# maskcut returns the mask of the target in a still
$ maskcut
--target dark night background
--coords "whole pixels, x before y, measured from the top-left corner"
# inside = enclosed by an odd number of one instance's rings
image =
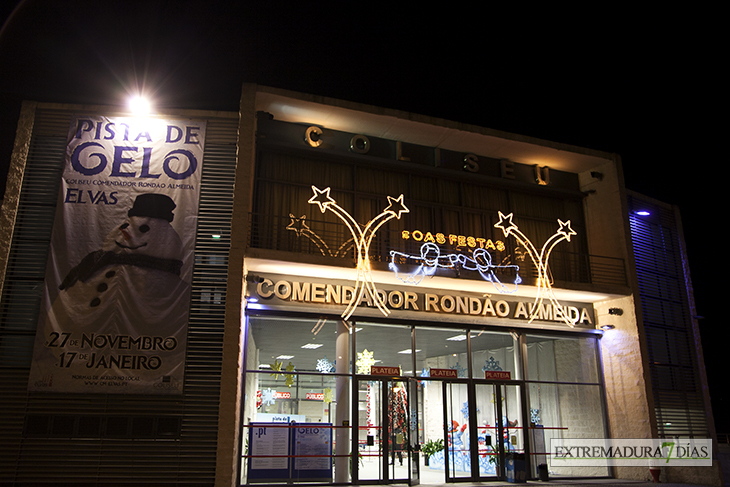
[[[355,7],[348,2],[263,2],[123,1],[109,5],[85,0],[68,2],[29,0],[0,7],[1,20],[7,19],[0,33],[0,177],[3,189],[21,101],[100,104],[123,104],[128,95],[143,89],[158,107],[191,108],[236,111],[243,81],[408,111],[620,154],[628,188],[681,207],[707,367],[718,432],[730,432],[724,352],[728,336],[722,316],[721,273],[725,271],[722,190],[726,162],[719,159],[720,127],[725,125],[718,79],[728,54],[721,55],[721,30],[713,29],[713,11],[630,8],[591,4],[590,11],[553,5],[510,9],[491,2],[468,8],[449,3],[374,2]]]

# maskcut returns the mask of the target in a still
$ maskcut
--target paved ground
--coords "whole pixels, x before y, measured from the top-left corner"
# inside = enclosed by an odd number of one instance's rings
[[[566,480],[558,480],[546,482],[536,481],[529,481],[523,484],[506,482],[458,483],[428,484],[429,487],[473,487],[477,486],[482,487],[518,487],[522,485],[529,487],[611,487],[615,486],[620,487],[702,487],[696,484],[665,483],[657,484],[650,482],[610,479],[603,479],[587,480],[583,479],[574,481]],[[407,484],[392,484],[390,485],[401,486]]]

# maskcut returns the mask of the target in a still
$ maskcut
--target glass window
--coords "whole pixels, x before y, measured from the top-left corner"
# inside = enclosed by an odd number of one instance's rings
[[[568,382],[599,383],[596,349],[596,339],[592,337],[548,337],[533,335],[527,335],[528,380]]]
[[[280,434],[296,435],[292,423],[321,423],[322,437],[328,442],[327,435],[331,435],[331,444],[325,444],[326,455],[334,456],[325,460],[324,465],[332,464],[334,468],[333,476],[340,481],[349,481],[349,454],[351,447],[348,427],[337,426],[350,421],[351,411],[349,404],[351,381],[348,375],[351,371],[349,356],[351,332],[337,320],[250,316],[247,339],[245,387],[242,483],[247,481],[249,462],[260,462],[254,469],[262,470],[261,462],[279,465],[286,464],[288,451],[274,455],[266,450],[266,442],[260,441],[250,449],[250,423],[279,423],[272,428]],[[306,461],[300,459],[301,451],[296,451],[293,462]],[[338,397],[344,402],[338,410]],[[335,373],[337,365],[342,369],[340,374]]]
[[[534,455],[531,463],[534,470],[536,465],[547,464],[550,476],[608,476],[607,467],[567,467],[551,465],[550,455],[544,455],[550,447],[550,439],[555,438],[602,438],[606,436],[600,385],[529,383],[530,421]]]
[[[366,375],[370,373],[369,368],[373,365],[394,367],[398,366],[401,370],[401,375],[413,375],[411,332],[411,326],[385,325],[373,323],[359,322],[355,324],[357,356],[355,360],[356,373]]]
[[[471,331],[472,363],[473,377],[478,378],[485,378],[485,371],[509,371],[511,380],[521,379],[518,354],[516,354],[517,342],[513,336],[509,333],[499,332],[491,332],[476,330]]]
[[[249,332],[247,352],[247,370],[269,370],[273,367],[285,372],[290,363],[296,372],[311,372],[334,373],[337,356],[336,342],[338,319],[308,319],[277,317],[263,317],[251,316],[249,320]],[[349,351],[349,332],[348,337],[341,346]],[[347,373],[348,369],[341,371]]]
[[[416,365],[417,375],[428,376],[430,368],[456,369],[459,377],[468,377],[467,340],[466,330],[416,327]]]

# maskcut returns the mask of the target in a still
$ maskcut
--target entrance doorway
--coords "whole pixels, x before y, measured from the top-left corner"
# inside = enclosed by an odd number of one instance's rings
[[[441,441],[444,449],[431,454],[426,462],[422,462],[420,473],[420,483],[424,485],[447,482],[505,480],[508,472],[508,460],[512,460],[510,467],[526,474],[525,414],[522,407],[523,387],[521,383],[471,381],[441,381],[431,380],[423,386],[419,401],[419,418],[423,444]]]
[[[353,470],[353,483],[409,483],[413,485],[418,484],[418,469],[411,468],[417,461],[411,446],[413,438],[411,430],[413,426],[409,388],[414,386],[408,379],[381,379],[357,380],[358,404],[357,410],[358,432],[358,455],[357,468]]]

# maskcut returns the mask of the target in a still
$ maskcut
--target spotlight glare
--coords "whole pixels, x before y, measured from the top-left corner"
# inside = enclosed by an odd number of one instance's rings
[[[151,109],[150,103],[143,97],[138,95],[132,97],[129,102],[129,106],[132,112],[137,115],[145,115],[149,113]]]

